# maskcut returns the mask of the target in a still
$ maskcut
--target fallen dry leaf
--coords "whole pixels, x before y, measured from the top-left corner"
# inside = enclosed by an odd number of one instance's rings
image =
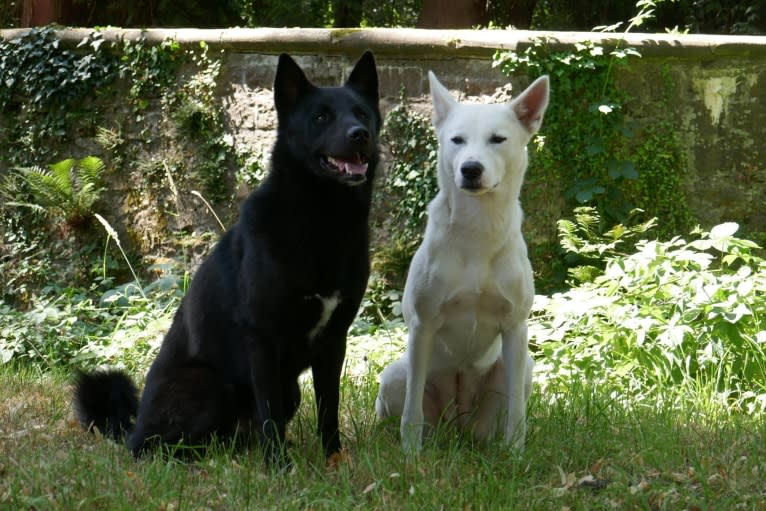
[[[339,470],[342,465],[346,465],[349,469],[352,468],[352,461],[350,456],[345,450],[343,451],[334,453],[329,456],[326,461],[326,469],[329,471],[335,471]]]
[[[365,487],[362,492],[363,495],[368,493],[372,491],[376,488],[377,484],[377,482],[372,482]]]
[[[644,479],[643,478],[640,482],[634,485],[631,485],[629,489],[631,494],[634,495],[637,493],[646,491],[652,486]]]
[[[567,474],[561,467],[557,465],[558,470],[562,487],[568,488],[573,486],[576,479],[576,475],[572,472]]]

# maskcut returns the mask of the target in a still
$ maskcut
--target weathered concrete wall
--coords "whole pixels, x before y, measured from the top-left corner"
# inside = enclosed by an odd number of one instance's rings
[[[667,92],[661,70],[665,65],[672,83],[670,104],[687,162],[686,193],[690,210],[703,226],[708,227],[720,222],[733,220],[739,222],[743,232],[762,233],[766,230],[766,91],[766,60],[759,50],[721,56],[714,52],[707,56],[680,57],[676,56],[653,56],[636,61],[628,68],[620,71],[619,79],[635,98],[629,108],[638,115],[637,121],[646,126],[666,112],[657,112],[658,105],[665,105],[659,99]],[[766,44],[766,38],[762,38],[761,44]]]
[[[643,56],[627,68],[618,70],[618,78],[634,97],[631,110],[638,121],[646,126],[656,120],[666,89],[663,76],[670,76],[673,83],[673,115],[687,158],[686,188],[691,211],[704,227],[726,220],[737,220],[747,232],[766,232],[764,161],[766,141],[766,38],[734,36],[691,36],[628,34],[623,40],[615,35],[592,33],[546,33],[522,31],[430,31],[410,29],[326,30],[322,29],[257,29],[185,30],[149,30],[144,34],[149,41],[161,41],[171,36],[184,45],[197,46],[202,39],[214,50],[224,49],[224,73],[220,83],[220,93],[235,141],[267,154],[273,140],[275,123],[271,91],[278,53],[287,52],[293,55],[316,84],[338,84],[364,49],[374,50],[378,63],[384,110],[396,102],[403,88],[415,105],[428,111],[427,70],[433,70],[448,87],[474,100],[492,94],[508,80],[490,64],[495,49],[522,49],[538,37],[548,37],[551,45],[569,49],[576,43],[588,39],[608,48],[618,45],[635,47]],[[536,235],[553,233],[557,211],[541,211],[561,207],[561,199],[526,206],[530,225],[543,218],[548,225],[538,226]],[[139,38],[138,30],[107,30],[105,39]],[[83,30],[61,31],[62,43],[74,45],[83,38]],[[0,31],[5,38],[17,36],[19,31]],[[552,90],[552,101],[568,101]],[[518,77],[519,87],[528,81],[527,77]]]

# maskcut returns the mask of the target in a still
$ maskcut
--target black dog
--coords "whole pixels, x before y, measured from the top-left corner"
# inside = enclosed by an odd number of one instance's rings
[[[382,123],[378,105],[378,78],[373,53],[367,52],[359,59],[344,87],[315,87],[291,58],[283,53],[279,59],[274,86],[278,131],[268,178],[243,204],[239,221],[225,234],[197,272],[146,379],[145,389],[139,405],[131,378],[119,371],[78,374],[73,401],[79,421],[87,428],[94,426],[116,440],[127,433],[127,445],[135,455],[158,441],[165,444],[205,442],[212,435],[232,435],[244,421],[254,425],[269,465],[286,466],[290,463],[284,448],[285,428],[300,404],[299,373],[311,366],[318,409],[318,428],[326,457],[341,450],[338,426],[339,384],[345,353],[347,332],[363,297],[369,274],[368,220],[374,172],[379,160],[378,135]]]

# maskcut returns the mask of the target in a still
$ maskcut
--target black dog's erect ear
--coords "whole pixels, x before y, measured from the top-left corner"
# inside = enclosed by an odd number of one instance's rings
[[[347,86],[352,88],[361,94],[372,103],[377,105],[379,100],[378,83],[378,78],[374,56],[372,52],[368,50],[359,59],[351,73],[346,83]]]
[[[288,114],[292,111],[302,97],[311,91],[314,87],[309,81],[302,70],[292,58],[284,53],[279,56],[279,59],[274,84],[274,100],[278,118],[280,121]]]

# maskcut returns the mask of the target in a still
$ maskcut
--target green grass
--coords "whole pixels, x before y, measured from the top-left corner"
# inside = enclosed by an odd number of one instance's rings
[[[420,459],[407,461],[399,448],[397,421],[378,422],[373,413],[377,387],[375,369],[354,371],[344,379],[342,390],[342,431],[351,462],[336,471],[326,470],[316,435],[312,392],[304,388],[304,403],[289,429],[295,468],[290,474],[275,474],[264,470],[258,450],[217,445],[197,461],[180,461],[155,454],[134,461],[124,447],[86,433],[72,420],[69,401],[69,375],[57,371],[45,373],[11,364],[0,367],[0,509],[176,510],[225,509],[585,509],[765,509],[766,505],[766,426],[761,416],[736,415],[720,407],[701,389],[681,406],[669,407],[656,402],[622,403],[609,398],[609,390],[573,385],[569,393],[557,396],[534,394],[530,404],[529,433],[524,453],[515,453],[500,442],[476,446],[448,431],[440,431],[426,443]],[[349,367],[363,367],[360,355],[365,351],[352,340]],[[380,345],[391,342],[381,337]]]
[[[380,325],[368,317],[355,323],[349,343],[342,392],[341,428],[349,462],[336,471],[327,471],[316,434],[315,408],[310,383],[305,384],[303,404],[288,429],[295,468],[289,475],[265,471],[257,446],[235,448],[217,443],[205,455],[177,460],[154,453],[135,461],[124,447],[85,432],[73,421],[69,403],[71,366],[122,365],[138,375],[145,370],[173,316],[181,289],[147,286],[141,295],[124,285],[107,292],[60,287],[34,300],[24,312],[0,304],[0,364],[0,510],[61,510],[340,509],[521,509],[525,510],[662,509],[710,510],[747,509],[766,511],[766,307],[766,265],[752,242],[733,237],[736,225],[723,223],[709,232],[693,232],[689,242],[676,238],[668,242],[641,241],[633,254],[610,253],[582,275],[588,277],[566,292],[538,299],[530,324],[531,342],[537,361],[537,385],[529,406],[529,430],[525,452],[514,452],[500,441],[478,446],[444,429],[426,441],[421,457],[407,460],[399,447],[398,420],[378,421],[373,412],[379,371],[404,348],[405,331],[397,317]],[[582,246],[600,248],[616,243],[585,234]],[[399,298],[381,289],[387,305]]]

